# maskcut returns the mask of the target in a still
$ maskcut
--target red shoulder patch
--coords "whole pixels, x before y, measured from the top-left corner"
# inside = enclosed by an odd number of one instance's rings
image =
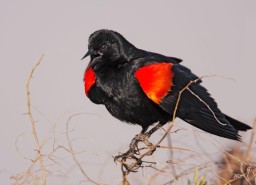
[[[135,76],[139,82],[141,87],[146,95],[153,101],[158,104],[161,102],[161,101],[167,94],[171,89],[173,85],[173,81],[172,81],[174,74],[171,69],[172,69],[173,64],[171,63],[155,63],[143,67],[139,69],[135,72]]]
[[[90,69],[89,67],[89,69],[85,71],[84,76],[84,86],[86,95],[88,95],[88,93],[90,89],[94,84],[96,80],[96,77],[94,72],[91,67]]]

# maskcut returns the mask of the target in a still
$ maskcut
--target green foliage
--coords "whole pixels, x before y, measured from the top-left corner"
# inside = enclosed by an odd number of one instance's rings
[[[206,179],[206,176],[205,175],[200,177],[198,173],[198,169],[196,168],[194,172],[193,183],[194,184],[192,184],[190,180],[188,180],[188,185],[210,185],[214,185],[209,183],[208,183]]]

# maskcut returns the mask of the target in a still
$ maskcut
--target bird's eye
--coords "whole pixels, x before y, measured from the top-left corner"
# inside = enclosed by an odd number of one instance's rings
[[[101,50],[106,50],[108,46],[108,45],[105,44],[101,46]]]

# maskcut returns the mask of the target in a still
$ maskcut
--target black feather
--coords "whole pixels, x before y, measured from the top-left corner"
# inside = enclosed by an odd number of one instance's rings
[[[241,131],[246,131],[250,129],[251,129],[253,128],[249,126],[231,117],[225,114],[225,117],[234,128]]]

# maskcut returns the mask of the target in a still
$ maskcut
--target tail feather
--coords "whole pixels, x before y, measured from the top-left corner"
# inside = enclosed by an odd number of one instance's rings
[[[237,130],[243,131],[247,131],[248,130],[253,128],[251,127],[250,126],[243,123],[225,114],[225,117],[233,127]]]

